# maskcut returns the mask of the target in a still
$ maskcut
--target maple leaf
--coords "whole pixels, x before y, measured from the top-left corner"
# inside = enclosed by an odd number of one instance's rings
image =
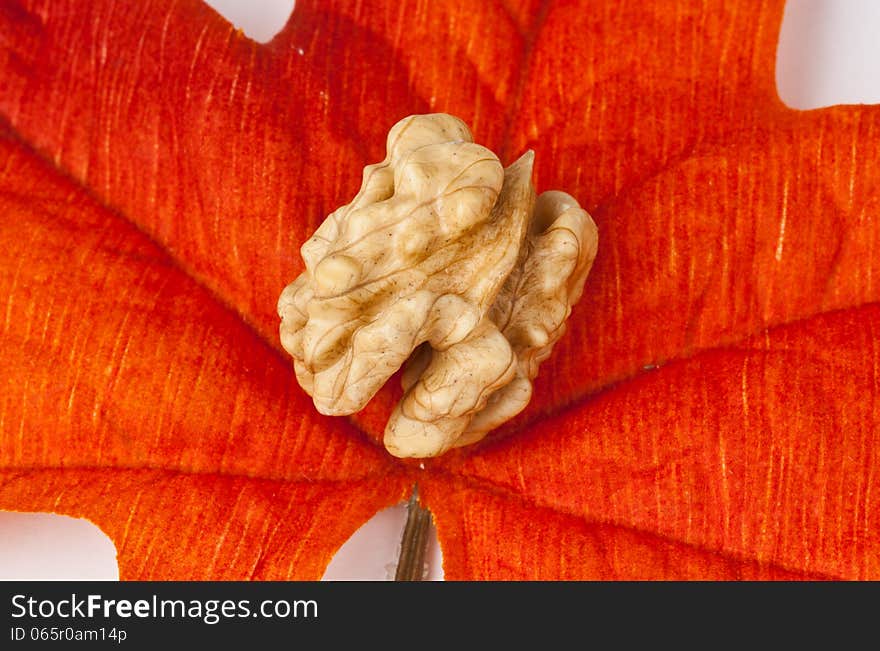
[[[122,579],[319,578],[337,548],[376,510],[403,500],[415,481],[436,518],[446,578],[880,578],[878,476],[880,265],[880,108],[863,106],[800,112],[785,108],[776,96],[772,67],[784,0],[743,3],[594,2],[300,1],[286,29],[268,45],[254,44],[196,0],[141,2],[13,0],[0,6],[1,292],[0,508],[51,511],[92,519],[116,542]],[[275,303],[282,288],[303,269],[297,248],[331,210],[354,195],[363,165],[381,160],[385,131],[401,117],[434,110],[456,114],[507,164],[527,148],[536,150],[536,189],[562,188],[586,205],[600,228],[600,253],[565,336],[544,365],[529,409],[481,444],[419,465],[391,458],[377,445],[397,389],[389,386],[352,420],[319,416],[298,385],[278,342]]]

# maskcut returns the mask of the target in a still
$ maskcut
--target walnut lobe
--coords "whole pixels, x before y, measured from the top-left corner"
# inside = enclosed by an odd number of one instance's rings
[[[577,301],[596,252],[596,225],[568,194],[547,191],[536,199],[531,180],[533,154],[529,152],[505,170],[493,152],[475,143],[462,121],[447,114],[409,116],[389,131],[385,161],[365,167],[361,189],[352,202],[331,213],[301,250],[306,270],[282,292],[278,305],[282,346],[293,356],[297,378],[322,414],[343,415],[359,411],[397,369],[406,363],[403,379],[405,394],[388,421],[384,439],[387,450],[400,457],[433,457],[453,447],[475,442],[523,409],[531,398],[531,380],[561,334],[573,303]]]

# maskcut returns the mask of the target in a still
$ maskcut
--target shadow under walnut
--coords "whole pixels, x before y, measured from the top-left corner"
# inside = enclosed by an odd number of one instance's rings
[[[565,331],[565,322],[580,295],[597,251],[598,235],[595,223],[570,195],[555,190],[536,196],[531,182],[533,153],[529,152],[505,169],[493,152],[475,143],[465,123],[445,113],[406,117],[389,130],[386,160],[364,168],[362,187],[352,202],[331,213],[301,250],[306,270],[282,291],[278,304],[281,344],[293,358],[298,381],[324,415],[346,415],[359,411],[403,364],[404,395],[387,422],[383,444],[397,457],[428,457],[477,441],[526,407],[539,366]]]

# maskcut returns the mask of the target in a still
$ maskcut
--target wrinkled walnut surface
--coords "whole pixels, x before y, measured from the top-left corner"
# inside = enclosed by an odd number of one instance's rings
[[[531,181],[533,155],[530,151],[505,170],[493,152],[475,143],[464,122],[448,114],[412,115],[398,122],[388,134],[386,160],[364,168],[362,187],[352,202],[331,213],[301,250],[306,270],[283,290],[278,305],[282,346],[292,355],[298,380],[322,414],[343,415],[359,411],[402,364],[405,395],[390,416],[383,439],[389,453],[402,457],[428,457],[477,441],[522,410],[530,401],[533,378],[565,329],[565,322],[580,294],[596,253],[598,236],[594,222],[570,195],[553,190],[536,197]]]

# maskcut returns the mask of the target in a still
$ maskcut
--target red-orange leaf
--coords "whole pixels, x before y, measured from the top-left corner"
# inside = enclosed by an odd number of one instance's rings
[[[0,204],[1,292],[0,508],[59,511],[92,519],[116,541],[123,578],[317,578],[341,543],[374,512],[403,498],[415,480],[435,515],[448,578],[880,578],[878,472],[880,461],[880,176],[880,108],[845,107],[802,113],[785,108],[776,98],[772,68],[783,1],[740,3],[597,2],[299,1],[287,29],[267,46],[255,45],[196,0],[138,3],[17,0],[0,7]],[[537,189],[562,188],[588,206],[600,228],[600,253],[566,335],[543,367],[530,408],[483,443],[418,467],[394,460],[377,445],[395,388],[389,386],[352,422],[318,416],[277,344],[276,296],[302,268],[297,249],[330,210],[352,197],[364,165],[381,159],[385,131],[406,114],[432,111],[456,113],[507,163],[529,147],[537,152]]]

